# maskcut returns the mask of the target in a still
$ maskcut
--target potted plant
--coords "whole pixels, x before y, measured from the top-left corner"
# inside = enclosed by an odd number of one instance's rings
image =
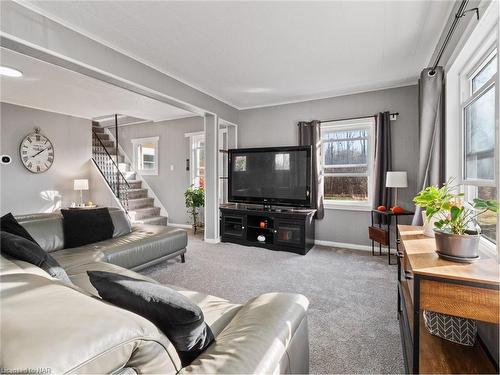
[[[189,213],[192,219],[192,223],[194,234],[196,234],[198,228],[204,225],[198,220],[199,212],[199,208],[204,207],[204,191],[203,187],[195,187],[192,185],[186,190],[185,194],[185,205],[188,209],[188,213]]]
[[[429,187],[420,192],[414,199],[415,204],[425,209],[427,220],[435,218],[434,227],[436,246],[438,254],[450,259],[463,260],[472,260],[477,258],[480,235],[481,230],[477,220],[479,216],[487,211],[498,212],[499,204],[497,200],[487,200],[475,198],[472,203],[464,202],[462,193],[453,193],[457,186],[450,186],[452,181],[450,180],[440,188],[434,187]]]
[[[457,186],[450,186],[454,179],[451,179],[440,188],[436,186],[431,186],[427,187],[416,195],[413,200],[416,206],[422,207],[423,231],[425,236],[434,237],[434,223],[439,220],[435,215],[443,210],[449,209],[453,201],[459,200],[463,195],[462,193],[456,194],[452,192]]]

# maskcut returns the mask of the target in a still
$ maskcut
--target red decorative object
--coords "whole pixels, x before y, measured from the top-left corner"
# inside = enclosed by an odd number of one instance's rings
[[[377,207],[378,212],[379,211],[383,211],[384,212],[388,209],[383,205],[381,205]]]
[[[391,211],[395,214],[400,214],[404,213],[404,209],[403,208],[398,206],[395,206],[391,208]]]

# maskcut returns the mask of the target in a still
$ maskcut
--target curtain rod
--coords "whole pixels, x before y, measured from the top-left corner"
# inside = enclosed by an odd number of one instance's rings
[[[469,12],[475,12],[475,13],[479,21],[479,9],[477,8],[468,9],[468,10],[465,9],[469,1],[470,0],[462,0],[462,1],[453,21],[451,26],[439,51],[434,64],[433,63],[432,69],[428,72],[431,76],[435,74],[435,71],[450,40],[461,18],[465,16]]]
[[[343,121],[359,119],[363,119],[375,117],[377,115],[368,115],[364,116],[360,116],[345,118],[335,119],[325,120],[321,120],[320,123],[332,122],[339,121]],[[400,115],[399,114],[399,112],[394,112],[396,113],[390,113],[390,115],[391,117]]]

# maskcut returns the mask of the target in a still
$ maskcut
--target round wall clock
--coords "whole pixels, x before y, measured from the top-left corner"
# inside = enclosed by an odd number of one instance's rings
[[[48,138],[41,134],[39,128],[35,128],[35,132],[28,135],[23,139],[20,145],[20,156],[23,164],[31,173],[42,173],[48,170],[52,166],[54,159],[54,151],[52,143]]]

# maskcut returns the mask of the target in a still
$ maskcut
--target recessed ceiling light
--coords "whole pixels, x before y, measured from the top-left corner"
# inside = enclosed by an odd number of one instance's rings
[[[260,93],[264,93],[272,91],[272,90],[268,88],[259,87],[255,87],[253,88],[249,88],[242,90],[247,93],[252,93],[256,94]]]
[[[22,77],[23,75],[24,74],[20,71],[16,69],[4,66],[0,66],[0,75],[4,76],[13,77]]]

